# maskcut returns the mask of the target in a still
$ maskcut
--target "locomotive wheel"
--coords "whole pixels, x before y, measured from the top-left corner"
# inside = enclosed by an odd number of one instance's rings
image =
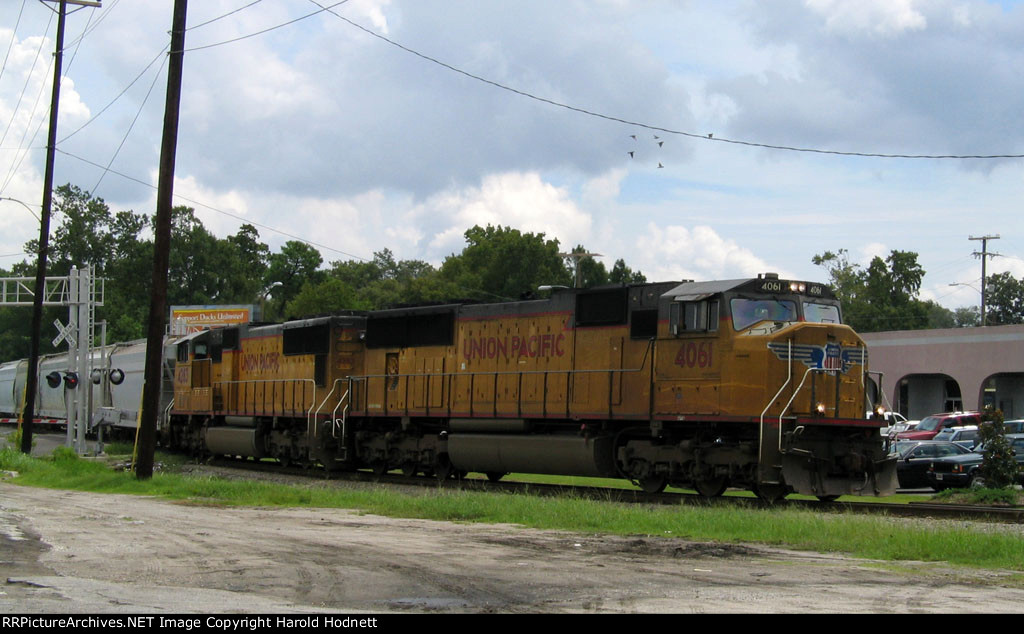
[[[644,493],[651,494],[656,494],[664,491],[668,483],[667,477],[663,476],[655,475],[653,476],[646,476],[637,480],[638,485]]]
[[[403,475],[407,477],[411,477],[415,475],[418,470],[418,465],[413,462],[404,462],[401,469]]]
[[[710,498],[719,497],[725,492],[728,487],[728,478],[724,476],[720,476],[716,478],[698,480],[694,484],[696,490],[702,497]]]
[[[498,482],[503,478],[506,473],[500,472],[486,472],[486,476],[490,482]]]
[[[837,500],[841,496],[837,495],[818,495],[817,498],[820,502],[825,503],[831,503]]]
[[[382,476],[387,473],[388,469],[388,464],[384,461],[376,461],[371,464],[371,469],[375,476]]]

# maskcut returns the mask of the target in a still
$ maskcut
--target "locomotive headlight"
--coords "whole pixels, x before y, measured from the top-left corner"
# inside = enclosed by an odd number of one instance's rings
[[[826,405],[822,402],[818,402],[815,408],[817,413],[820,414],[824,414],[826,410]]]
[[[792,282],[790,284],[790,290],[793,292],[798,292],[802,293],[806,291],[806,286],[804,283]]]

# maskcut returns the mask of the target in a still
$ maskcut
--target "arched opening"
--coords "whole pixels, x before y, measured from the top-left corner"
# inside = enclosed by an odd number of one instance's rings
[[[991,407],[1002,411],[1005,420],[1024,418],[1024,373],[999,373],[988,376],[982,383],[979,401],[983,407],[987,408]]]
[[[932,414],[962,410],[963,400],[960,385],[956,380],[946,374],[909,374],[897,381],[896,392],[897,410],[912,420],[919,420]]]

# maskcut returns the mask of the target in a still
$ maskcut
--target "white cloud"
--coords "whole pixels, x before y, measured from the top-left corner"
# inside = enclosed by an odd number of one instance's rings
[[[464,248],[463,232],[474,225],[510,226],[523,232],[542,233],[548,238],[557,238],[564,248],[569,249],[579,243],[586,243],[590,236],[592,220],[571,198],[567,190],[544,182],[537,172],[519,173],[510,172],[485,176],[481,186],[443,192],[430,198],[411,214],[420,224],[440,226],[429,239],[428,249],[435,259]]]
[[[760,273],[775,272],[787,277],[793,277],[788,271],[772,270],[771,266],[748,249],[740,246],[733,240],[724,238],[709,226],[700,225],[689,228],[682,226],[661,227],[651,223],[647,225],[647,233],[637,240],[638,250],[641,256],[634,268],[640,268],[651,281],[681,279],[708,280],[753,277]]]
[[[923,14],[915,8],[916,0],[805,0],[807,7],[824,17],[827,29],[846,35],[853,35],[865,32],[882,36],[894,36],[904,32],[924,29],[927,25],[927,20]]]

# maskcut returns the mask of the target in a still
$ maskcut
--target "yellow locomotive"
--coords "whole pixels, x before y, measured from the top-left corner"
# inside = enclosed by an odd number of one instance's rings
[[[868,420],[867,354],[863,340],[841,321],[840,304],[824,285],[782,280],[770,274],[751,279],[705,282],[677,282],[556,291],[547,299],[488,304],[452,304],[344,314],[272,325],[242,326],[198,333],[178,343],[174,401],[162,424],[163,439],[170,445],[199,452],[276,458],[284,462],[318,462],[329,468],[366,468],[448,476],[474,471],[495,479],[512,472],[628,478],[652,493],[672,484],[715,497],[731,486],[750,489],[769,500],[793,491],[829,499],[842,494],[885,495],[895,491],[895,468],[875,420]]]

